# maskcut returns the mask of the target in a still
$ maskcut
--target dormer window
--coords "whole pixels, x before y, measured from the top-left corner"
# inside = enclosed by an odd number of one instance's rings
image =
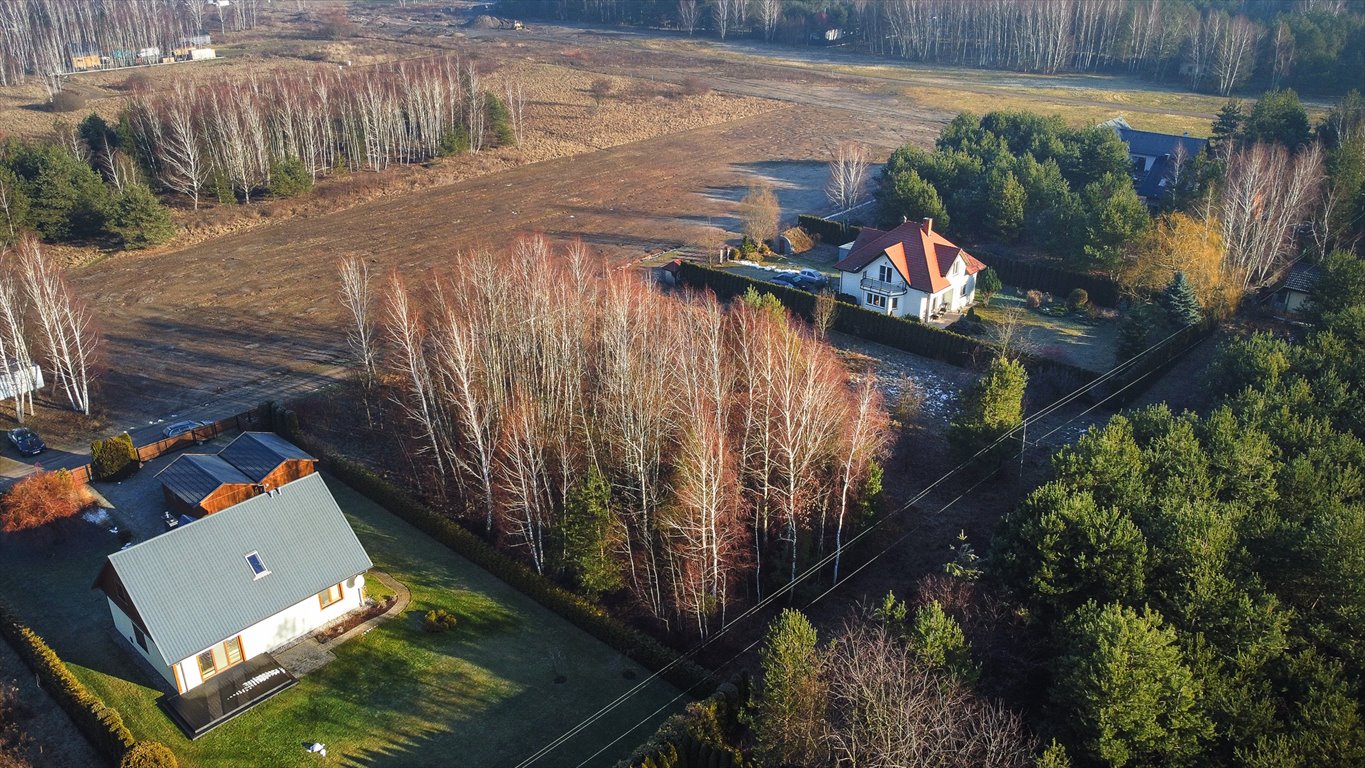
[[[258,552],[254,551],[245,555],[246,562],[252,570],[254,575],[254,579],[259,579],[269,574],[270,572],[263,562]]]

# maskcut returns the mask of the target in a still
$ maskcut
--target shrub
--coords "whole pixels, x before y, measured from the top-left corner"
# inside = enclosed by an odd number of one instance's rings
[[[647,668],[659,673],[663,679],[686,691],[699,692],[714,686],[715,681],[710,672],[647,635],[610,616],[602,606],[564,588],[496,549],[462,526],[416,501],[390,482],[357,463],[308,445],[306,438],[300,435],[294,441],[319,458],[324,469],[389,511],[547,608]]]
[[[17,620],[5,606],[0,606],[0,635],[5,638],[35,675],[40,683],[98,750],[112,761],[120,757],[134,745],[135,739],[124,723],[119,711],[107,706],[75,677],[65,664],[37,633]]]
[[[56,520],[74,516],[80,509],[81,503],[74,480],[67,471],[45,472],[39,471],[17,482],[5,495],[0,508],[0,531],[13,532],[40,527]]]
[[[68,90],[64,90],[53,96],[48,106],[51,112],[72,112],[80,110],[86,107],[87,103],[87,97],[83,94]]]
[[[1042,292],[1035,290],[1029,290],[1026,294],[1026,299],[1027,305],[1031,308],[1036,309],[1042,306],[1044,299]]]
[[[178,768],[178,762],[173,752],[165,745],[159,742],[151,741],[138,741],[123,757],[119,763],[119,768]]]
[[[982,294],[984,302],[988,303],[991,297],[1003,289],[1003,284],[995,270],[990,267],[986,267],[977,275],[976,289],[977,293]]]
[[[120,435],[92,442],[91,447],[92,463],[91,461],[92,472],[95,479],[106,480],[120,479],[132,474],[140,467],[138,451],[130,435],[126,432]]]
[[[694,76],[687,76],[681,83],[681,93],[690,96],[703,96],[710,93],[710,86],[703,80]]]
[[[454,630],[457,624],[457,619],[455,615],[443,609],[434,609],[426,612],[423,622],[423,629],[430,633],[443,633]]]
[[[1083,308],[1089,305],[1089,296],[1086,290],[1078,287],[1071,290],[1068,296],[1067,304],[1070,309],[1075,310]]]
[[[315,183],[313,177],[307,166],[299,158],[287,158],[272,164],[270,181],[267,188],[268,192],[274,197],[285,198],[293,197],[310,191]]]

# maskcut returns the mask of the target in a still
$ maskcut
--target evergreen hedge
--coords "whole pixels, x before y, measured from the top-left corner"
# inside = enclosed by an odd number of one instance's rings
[[[23,623],[5,606],[0,606],[0,633],[35,674],[42,686],[71,718],[78,728],[111,763],[119,760],[137,742],[117,710],[108,706],[78,680],[61,659],[39,635]]]
[[[568,590],[500,551],[454,521],[412,498],[392,483],[356,462],[319,450],[314,446],[302,445],[320,460],[323,468],[368,498],[555,613],[654,672],[662,672],[661,677],[680,689],[696,694],[714,689],[716,682],[708,670],[686,659],[659,641],[611,616],[598,604]],[[307,443],[301,436],[295,442]]]
[[[798,226],[814,237],[818,236],[821,242],[838,246],[854,241],[861,231],[861,227],[848,225],[844,223],[807,214],[800,214],[798,218]]]

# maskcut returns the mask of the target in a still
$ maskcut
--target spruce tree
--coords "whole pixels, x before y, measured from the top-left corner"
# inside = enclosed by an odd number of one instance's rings
[[[1115,351],[1115,360],[1116,364],[1125,362],[1143,352],[1147,347],[1153,324],[1150,305],[1135,305],[1119,323],[1118,336]]]
[[[1178,329],[1197,324],[1202,321],[1202,312],[1199,301],[1190,282],[1182,271],[1177,271],[1161,296],[1161,303],[1166,312],[1169,322]]]

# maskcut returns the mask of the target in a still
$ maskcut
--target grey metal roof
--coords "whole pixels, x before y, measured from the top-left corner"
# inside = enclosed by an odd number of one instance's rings
[[[109,556],[109,560],[167,665],[174,664],[220,642],[306,598],[369,569],[373,565],[320,475],[312,474]],[[255,579],[245,555],[256,551],[270,573]]]
[[[291,443],[270,432],[244,432],[219,452],[220,456],[254,481],[260,481],[286,461],[298,459],[313,460],[312,456]]]
[[[217,455],[197,454],[185,454],[175,459],[157,475],[165,487],[178,497],[191,504],[198,504],[223,484],[251,484],[253,480]]]

